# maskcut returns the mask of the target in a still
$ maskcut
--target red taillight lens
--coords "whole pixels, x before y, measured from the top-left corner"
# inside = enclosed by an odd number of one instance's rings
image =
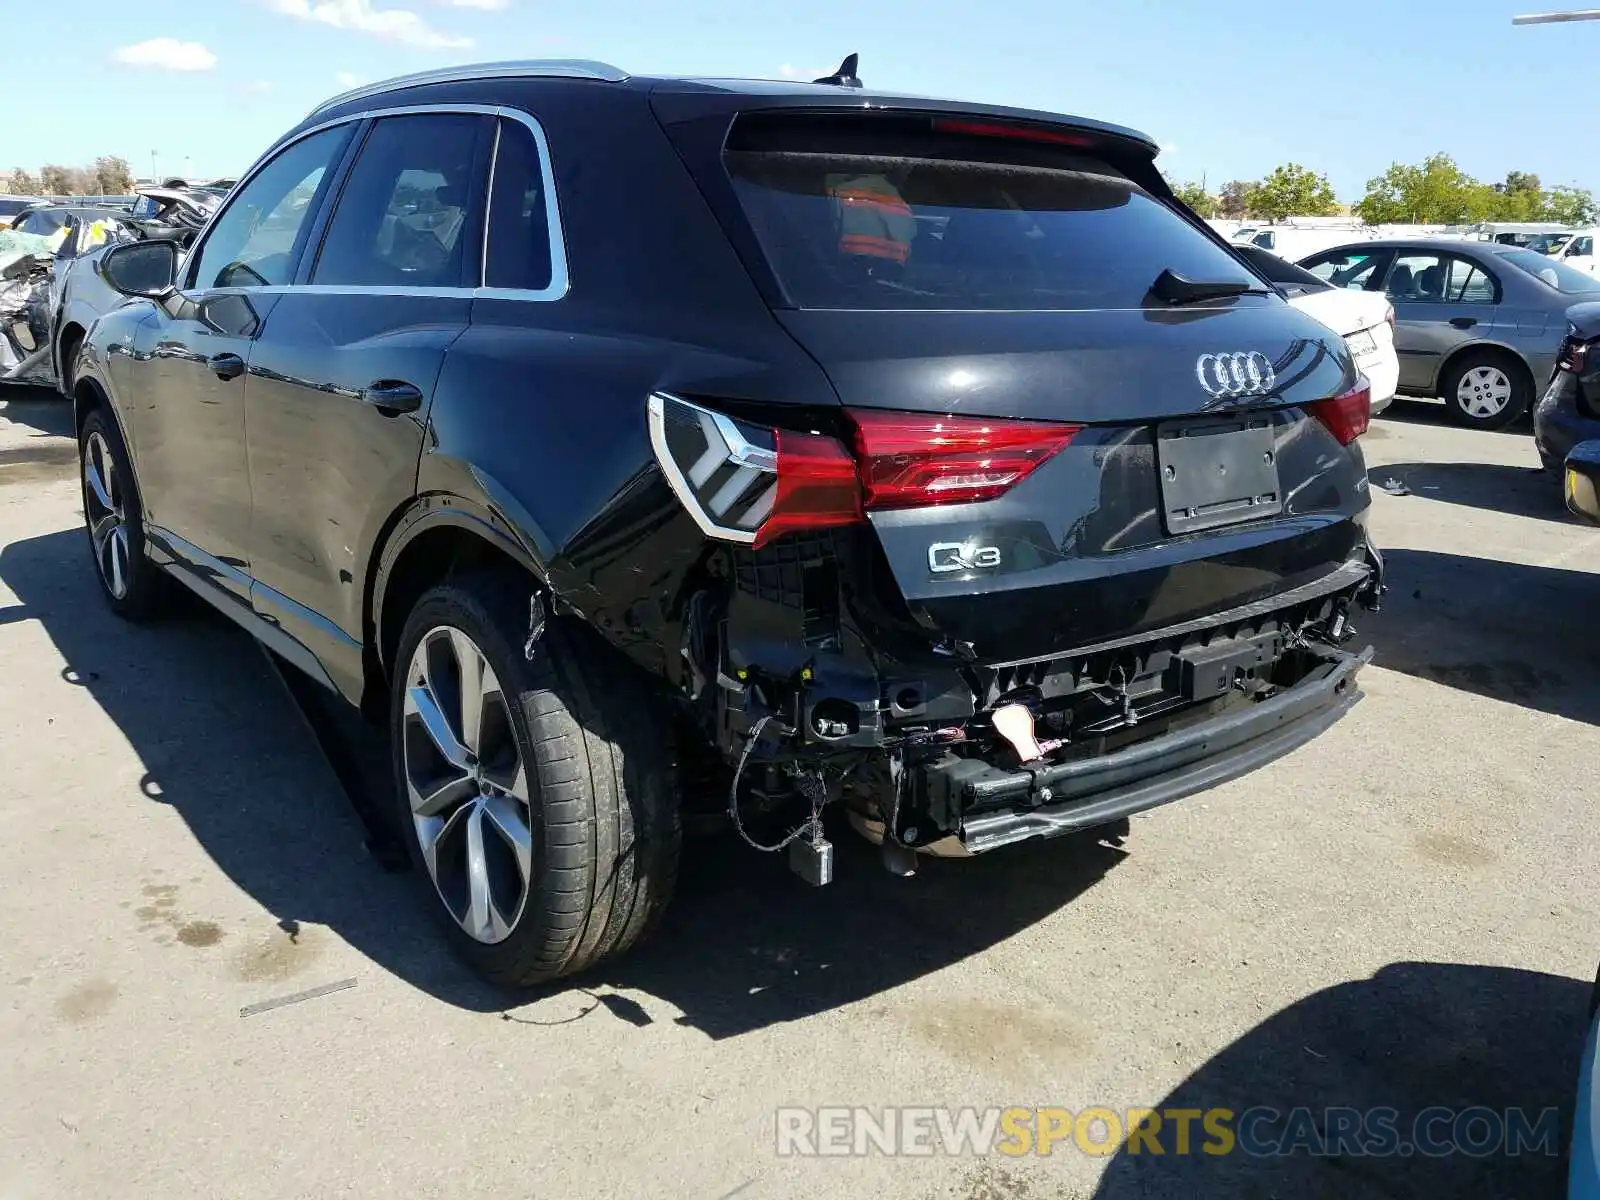
[[[933,129],[938,132],[980,137],[1016,140],[1061,145],[1079,148],[1089,148],[1098,144],[1098,139],[1082,134],[1063,131],[1041,126],[994,121],[936,118],[933,122]]]
[[[855,452],[866,509],[923,507],[994,499],[1016,485],[1070,442],[1082,427],[1055,423],[852,409],[849,415],[856,424]]]
[[[1356,388],[1338,396],[1304,405],[1304,411],[1322,423],[1333,435],[1341,446],[1347,446],[1367,430],[1370,422],[1371,390],[1366,380],[1362,379]]]
[[[789,532],[830,528],[856,523],[863,519],[860,490],[855,463],[846,448],[835,439],[821,434],[779,430],[775,431],[777,478],[771,511],[757,530],[754,545],[760,547]]]
[[[651,444],[666,483],[707,536],[761,547],[788,533],[834,528],[864,521],[866,509],[906,508],[989,500],[1006,492],[1070,442],[1081,427],[1056,423],[859,410],[848,413],[854,452],[833,436],[754,423],[662,391],[648,397],[647,412]]]

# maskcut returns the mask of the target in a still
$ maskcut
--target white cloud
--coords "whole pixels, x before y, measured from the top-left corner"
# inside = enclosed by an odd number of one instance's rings
[[[408,10],[375,8],[370,0],[267,0],[267,6],[278,13],[300,20],[363,33],[420,47],[436,49],[458,49],[470,47],[473,40],[434,29],[417,13]]]
[[[110,55],[113,61],[126,65],[182,72],[210,71],[218,63],[215,54],[198,42],[181,42],[171,37],[160,37],[119,48]]]
[[[367,81],[364,77],[348,71],[340,71],[335,74],[335,81],[342,88],[348,90],[362,86]]]
[[[501,11],[510,7],[510,0],[436,0],[448,7],[464,9],[473,9],[485,11]]]
[[[783,78],[810,81],[831,76],[836,68],[795,67],[786,63],[779,68],[779,73]]]

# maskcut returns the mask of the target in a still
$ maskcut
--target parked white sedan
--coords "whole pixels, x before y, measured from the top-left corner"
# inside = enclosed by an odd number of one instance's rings
[[[1284,292],[1290,303],[1342,336],[1371,387],[1371,411],[1375,415],[1389,405],[1397,390],[1399,370],[1394,340],[1394,309],[1382,293],[1336,288],[1307,271],[1259,247],[1236,244],[1231,248]]]

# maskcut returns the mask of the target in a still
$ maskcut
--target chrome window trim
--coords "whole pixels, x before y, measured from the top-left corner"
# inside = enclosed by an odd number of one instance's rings
[[[315,107],[307,116],[313,116],[337,105],[405,88],[432,84],[508,78],[555,78],[584,79],[615,83],[626,82],[630,77],[628,73],[606,62],[578,59],[552,59],[548,60],[522,60],[440,68],[396,77],[359,86],[336,95]]]
[[[547,199],[546,215],[551,254],[551,279],[544,289],[484,288],[484,262],[480,262],[479,285],[471,288],[395,287],[376,285],[274,285],[263,288],[198,289],[186,284],[179,290],[186,296],[233,293],[258,294],[284,293],[417,296],[436,295],[531,301],[554,301],[565,295],[570,284],[564,235],[548,142],[540,123],[528,113],[511,106],[444,103],[371,108],[310,126],[278,142],[256,160],[231,191],[228,203],[221,205],[201,230],[183,261],[183,275],[189,274],[214,226],[254,177],[280,154],[306,138],[332,128],[382,117],[460,113],[514,120],[526,127],[534,140]],[[492,197],[500,131],[497,124],[495,150],[486,184]],[[489,215],[486,203],[483,230],[483,253],[488,256]]]

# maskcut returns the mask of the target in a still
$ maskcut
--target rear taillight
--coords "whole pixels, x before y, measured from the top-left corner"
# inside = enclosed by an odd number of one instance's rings
[[[1558,370],[1570,372],[1576,374],[1582,372],[1585,367],[1590,344],[1574,335],[1570,335],[1564,339],[1559,350],[1556,365]]]
[[[1342,446],[1347,446],[1369,429],[1371,410],[1371,389],[1367,381],[1363,378],[1355,388],[1338,396],[1305,404],[1304,411],[1322,423]]]
[[[1014,487],[1070,442],[1082,427],[1057,423],[867,410],[850,410],[851,447],[826,434],[753,425],[662,392],[649,397],[651,444],[671,488],[707,535],[760,547],[787,533],[838,527],[863,521],[868,510],[904,509],[992,500]]]
[[[853,524],[864,519],[855,462],[842,443],[827,435],[776,430],[777,460],[777,480],[771,512],[759,526],[754,544],[760,546],[793,531],[825,529]]]
[[[896,509],[990,500],[1011,489],[1069,443],[1082,427],[1056,423],[893,412],[852,410],[850,416],[856,425],[855,451],[866,509]]]

